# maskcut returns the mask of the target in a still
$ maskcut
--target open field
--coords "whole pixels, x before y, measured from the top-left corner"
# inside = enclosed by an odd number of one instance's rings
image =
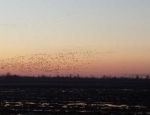
[[[108,115],[112,114],[117,115],[134,115],[132,114],[141,115],[150,115],[150,80],[146,79],[109,79],[79,78],[27,78],[13,77],[15,78],[9,77],[0,78],[0,114],[17,115],[15,114],[26,115],[30,114],[33,115],[39,114],[54,115],[84,115],[99,114]]]

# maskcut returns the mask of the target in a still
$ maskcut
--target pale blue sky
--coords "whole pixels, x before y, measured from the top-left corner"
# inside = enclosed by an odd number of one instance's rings
[[[0,0],[0,13],[1,17],[0,24],[3,31],[7,28],[8,32],[10,28],[15,28],[17,32],[13,34],[17,40],[19,35],[18,33],[22,28],[21,35],[26,36],[26,40],[31,36],[37,36],[37,32],[39,36],[48,36],[51,31],[52,35],[58,34],[63,35],[73,35],[86,36],[84,37],[90,36],[89,39],[93,39],[97,40],[101,38],[91,37],[94,36],[105,35],[105,34],[113,36],[116,34],[118,35],[119,33],[128,35],[135,36],[140,32],[142,35],[149,36],[150,24],[149,22],[150,18],[150,0]],[[129,39],[134,42],[136,38],[132,38],[128,37],[129,38],[119,38],[125,41]],[[143,38],[140,37],[136,39],[147,39],[147,37]],[[59,36],[58,41],[62,39]],[[70,39],[67,37],[66,42]],[[80,37],[76,39],[81,39]],[[116,39],[112,37],[111,39]],[[70,42],[73,40],[71,38]]]

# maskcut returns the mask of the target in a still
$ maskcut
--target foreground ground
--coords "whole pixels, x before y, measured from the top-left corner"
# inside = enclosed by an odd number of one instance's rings
[[[13,78],[6,77],[4,78],[0,78],[0,114],[5,115],[44,115],[85,115],[92,115],[96,114],[109,115],[150,115],[150,80],[142,79],[91,79],[69,78],[55,78],[51,79],[45,78],[27,78],[29,79],[21,78]]]

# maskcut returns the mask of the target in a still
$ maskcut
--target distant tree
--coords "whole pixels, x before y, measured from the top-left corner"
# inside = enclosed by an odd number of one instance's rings
[[[147,74],[146,79],[149,80],[149,75],[148,76]]]
[[[116,79],[118,77],[114,76],[113,79]]]
[[[105,74],[102,78],[102,79],[106,79],[106,78]]]
[[[6,74],[7,77],[10,77],[11,75],[10,71],[9,73],[8,71]]]
[[[136,79],[139,79],[139,77],[140,76],[136,75]]]
[[[42,78],[45,78],[47,76],[43,74],[44,75],[39,76]]]
[[[77,74],[77,78],[80,78],[80,76],[81,75]]]
[[[59,78],[60,78],[60,75],[58,73],[56,77]]]
[[[70,74],[69,77],[72,78],[72,74]]]

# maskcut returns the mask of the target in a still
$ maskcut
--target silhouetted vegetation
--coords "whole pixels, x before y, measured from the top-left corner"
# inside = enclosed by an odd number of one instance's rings
[[[54,80],[61,81],[65,80],[64,81],[68,80],[67,81],[71,80],[76,81],[80,80],[78,81],[91,81],[92,79],[92,83],[94,81],[100,82],[98,81],[112,81],[110,80],[115,81],[142,81],[149,80],[149,75],[144,76],[146,77],[141,77],[137,75],[134,76],[136,77],[126,77],[122,76],[118,77],[114,76],[113,77],[111,76],[107,76],[103,75],[105,76],[95,77],[94,76],[90,77],[82,76],[78,75],[74,76],[70,74],[71,75],[65,76],[59,76],[61,75],[53,76],[40,75],[38,76],[27,76],[13,75],[10,73],[5,74],[7,75],[2,75],[0,76],[0,80],[5,80],[7,79],[12,80],[16,81],[14,80],[31,81],[52,81]]]

